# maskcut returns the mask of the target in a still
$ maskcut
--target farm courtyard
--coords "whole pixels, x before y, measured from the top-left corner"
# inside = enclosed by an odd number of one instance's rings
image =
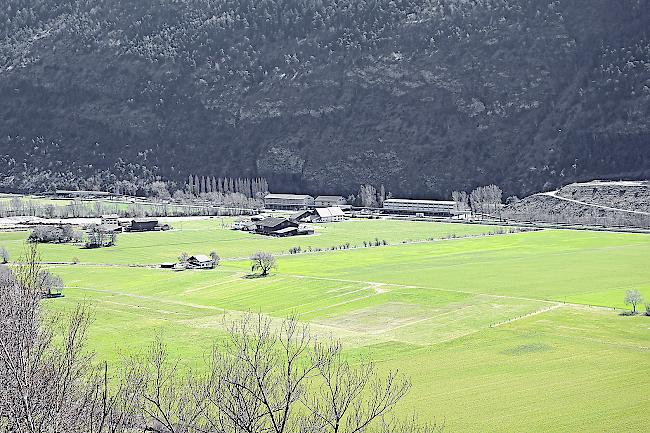
[[[160,333],[184,365],[199,368],[213,341],[223,336],[224,322],[251,310],[279,319],[293,314],[310,324],[315,335],[341,339],[350,358],[372,358],[381,370],[398,369],[413,379],[414,387],[400,407],[401,414],[419,413],[422,417],[445,422],[447,432],[646,432],[650,401],[650,316],[621,316],[625,290],[637,289],[650,301],[650,239],[649,235],[560,230],[513,233],[491,226],[381,220],[357,220],[317,226],[316,235],[291,238],[271,238],[228,230],[229,220],[215,219],[175,222],[170,232],[121,234],[115,247],[87,251],[71,245],[41,245],[42,261],[65,264],[48,265],[66,282],[65,297],[46,301],[52,311],[67,311],[79,302],[91,303],[94,313],[89,342],[100,358],[116,362],[132,351],[142,350]],[[216,270],[174,272],[156,267],[162,261],[173,261],[180,253],[205,254],[215,249],[222,260]],[[251,267],[247,257],[258,250],[277,254],[278,268],[265,278],[247,278]],[[0,232],[0,244],[8,249],[13,260],[19,256],[28,232]],[[363,247],[377,239],[389,245]],[[302,254],[287,254],[294,247],[300,247]],[[349,249],[338,249],[349,242]]]

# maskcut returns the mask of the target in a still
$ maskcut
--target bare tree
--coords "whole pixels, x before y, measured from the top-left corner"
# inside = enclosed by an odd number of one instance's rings
[[[218,266],[220,262],[220,257],[215,250],[210,252],[210,257],[211,257],[214,263],[214,266]]]
[[[114,422],[109,430],[108,416],[114,412],[114,399],[108,397],[108,375],[93,367],[91,355],[84,350],[85,336],[90,320],[88,309],[84,305],[77,306],[67,318],[60,316],[45,316],[41,310],[43,271],[38,263],[36,244],[28,247],[21,266],[13,273],[0,279],[3,301],[0,305],[0,425],[2,431],[38,433],[56,431],[63,433],[102,432],[122,432],[122,428]],[[61,334],[57,332],[59,328],[63,328]]]
[[[369,185],[361,185],[359,195],[360,200],[363,207],[367,207],[374,208],[378,206],[377,197],[377,191],[373,186],[368,184]]]
[[[0,279],[3,301],[0,305],[0,431],[46,433],[120,433],[142,431],[165,433],[399,433],[431,433],[441,431],[434,425],[419,425],[414,421],[400,422],[389,417],[397,404],[409,390],[411,384],[395,371],[382,378],[371,364],[352,365],[343,355],[340,344],[318,340],[312,336],[307,325],[298,322],[292,317],[278,324],[261,315],[248,315],[227,325],[227,340],[215,347],[205,369],[200,374],[180,367],[177,360],[172,359],[160,337],[144,355],[130,357],[111,376],[106,362],[95,367],[92,354],[84,350],[86,332],[90,323],[90,315],[87,306],[77,306],[67,319],[61,316],[45,316],[41,310],[43,276],[35,244],[28,248],[16,272],[3,268]],[[56,333],[61,325],[65,325],[61,334]]]
[[[469,198],[473,214],[474,213],[478,213],[482,215],[486,213],[498,214],[500,218],[501,211],[502,191],[498,186],[494,185],[485,186],[479,187],[472,191]]]
[[[0,246],[0,263],[1,263],[5,264],[9,262],[9,258],[10,258],[8,250],[3,246]]]
[[[40,290],[44,297],[51,297],[60,296],[64,287],[64,283],[60,277],[46,270],[42,270],[39,274],[38,279],[39,277],[38,283]]]
[[[384,378],[379,376],[372,365],[367,363],[357,367],[349,364],[343,355],[339,344],[318,341],[310,333],[308,326],[291,318],[277,324],[261,315],[246,315],[241,319],[228,325],[228,339],[220,346],[215,347],[207,373],[200,375],[180,375],[177,364],[170,360],[164,345],[158,340],[144,357],[129,364],[146,383],[140,402],[145,423],[154,431],[177,433],[210,431],[224,433],[254,432],[347,433],[363,432],[390,433],[430,433],[440,431],[435,425],[422,426],[413,421],[402,423],[388,418],[395,406],[410,388],[410,383],[394,371]]]
[[[625,294],[625,296],[624,301],[625,305],[632,305],[633,309],[632,313],[636,315],[636,308],[638,304],[643,302],[643,297],[639,291],[637,290],[627,290]]]
[[[250,257],[251,263],[251,271],[253,272],[260,271],[260,276],[267,276],[271,269],[277,268],[276,260],[274,256],[270,253],[266,252],[256,252]]]
[[[458,211],[462,211],[468,209],[469,205],[469,199],[467,193],[464,191],[453,191],[452,194],[452,199],[456,204],[457,209]]]
[[[410,389],[411,383],[392,372],[384,379],[380,379],[375,372],[372,364],[366,362],[353,368],[342,355],[340,345],[320,345],[316,351],[316,366],[318,373],[314,389],[303,398],[304,404],[312,415],[303,421],[302,430],[306,431],[336,433],[340,432],[351,433],[364,432],[376,422],[383,419]]]

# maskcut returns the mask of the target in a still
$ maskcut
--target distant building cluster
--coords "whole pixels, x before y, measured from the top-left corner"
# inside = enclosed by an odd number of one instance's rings
[[[384,211],[391,213],[414,214],[420,213],[426,215],[452,216],[458,213],[456,202],[452,201],[417,200],[411,199],[388,199],[384,201],[383,206]]]
[[[314,230],[311,228],[300,224],[300,222],[290,218],[274,217],[270,217],[256,218],[250,221],[240,220],[235,222],[233,229],[269,236],[278,237],[284,237],[313,234]]]
[[[343,196],[319,196],[315,198],[309,195],[295,194],[268,194],[264,199],[265,209],[274,210],[311,211],[309,215],[303,217],[312,222],[325,222],[336,221],[344,218],[343,210],[352,209]],[[382,210],[387,213],[398,214],[420,214],[430,216],[444,216],[449,217],[464,213],[459,210],[456,202],[452,201],[422,200],[410,199],[390,198],[383,201]]]

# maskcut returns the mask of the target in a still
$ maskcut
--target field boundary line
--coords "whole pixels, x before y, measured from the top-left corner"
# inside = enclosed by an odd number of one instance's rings
[[[489,325],[490,328],[495,328],[503,326],[512,323],[516,321],[521,320],[548,312],[562,307],[564,304],[559,303],[555,304],[555,305],[525,314],[521,316],[516,317],[494,324]]]
[[[324,254],[328,253],[345,252],[360,250],[403,246],[434,243],[440,242],[455,241],[486,238],[505,236],[513,236],[543,231],[546,229],[540,228],[535,228],[525,231],[520,231],[509,233],[496,233],[492,232],[480,234],[474,234],[463,236],[426,239],[403,241],[399,241],[396,243],[389,243],[385,245],[363,246],[352,246],[348,248],[340,249],[332,249],[325,247],[318,251],[302,251],[294,254],[285,252],[273,254],[277,257],[291,257],[305,255]],[[251,257],[225,257],[220,260],[226,262],[235,262],[249,260]]]
[[[312,276],[298,274],[278,273],[278,275],[289,276],[297,278],[311,279],[342,282],[355,283],[361,283],[371,285],[377,285],[410,289],[434,290],[444,292],[464,294],[475,296],[482,296],[496,298],[512,299],[517,300],[533,301],[552,304],[558,303],[558,301],[547,300],[534,298],[522,297],[506,295],[491,294],[450,289],[435,287],[430,287],[414,285],[410,285],[393,283],[377,282],[357,280]],[[583,304],[575,304],[579,306]]]
[[[145,300],[148,300],[165,304],[175,305],[198,309],[211,310],[223,312],[230,311],[220,307],[175,301],[161,297],[157,298],[152,296],[141,295],[125,292],[114,291],[110,290],[76,286],[69,286],[66,288],[102,293],[106,293],[114,295],[122,296]]]

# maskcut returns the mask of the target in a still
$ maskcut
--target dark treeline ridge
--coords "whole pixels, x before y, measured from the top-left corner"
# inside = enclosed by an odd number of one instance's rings
[[[272,191],[353,194],[361,184],[383,185],[395,195],[448,197],[453,190],[470,190],[479,185],[498,184],[507,196],[520,195],[586,178],[648,176],[650,122],[650,9],[648,0],[258,0],[98,1],[6,0],[0,10],[0,163],[3,168],[0,185],[17,190],[73,179],[91,179],[98,173],[119,178],[141,171],[184,185],[189,173],[218,173],[227,177],[267,178]],[[120,173],[119,160],[140,168]]]

